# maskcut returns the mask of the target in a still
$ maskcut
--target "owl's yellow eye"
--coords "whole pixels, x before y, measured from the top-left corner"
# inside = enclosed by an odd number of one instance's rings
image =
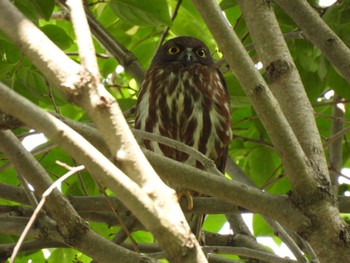
[[[205,50],[203,49],[199,49],[195,51],[197,52],[196,53],[199,57],[204,58],[208,55],[207,54]]]
[[[175,46],[172,46],[168,48],[168,54],[173,55],[174,55],[180,52],[180,48],[179,48]]]

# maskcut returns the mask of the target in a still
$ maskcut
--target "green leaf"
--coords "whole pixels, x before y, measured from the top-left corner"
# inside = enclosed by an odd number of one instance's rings
[[[134,231],[132,234],[132,236],[136,242],[149,243],[155,242],[154,241],[153,235],[149,232],[140,230],[138,231]]]
[[[50,256],[47,260],[48,263],[53,263],[72,262],[90,262],[91,260],[92,259],[84,255],[80,252],[76,250],[67,248],[63,249],[64,248],[58,248],[56,249],[52,249],[52,252]],[[35,262],[46,262],[44,261],[32,261]]]
[[[13,243],[17,242],[18,240],[18,238],[11,235],[0,234],[0,244]]]
[[[243,37],[242,36],[238,31],[244,31],[246,32],[247,30],[244,19],[240,19],[240,18],[242,14],[239,6],[237,5],[232,5],[232,7],[227,9],[222,9],[225,10],[225,14],[227,18],[231,24],[235,29],[235,31],[239,37]],[[242,28],[238,30],[238,27],[240,27]]]
[[[82,171],[78,175],[72,176],[66,180],[65,181],[63,185],[62,183],[62,192],[63,192],[67,195],[98,195],[99,191],[98,187],[93,179],[88,172],[84,171]],[[78,176],[80,176],[80,179],[78,179]]]
[[[55,6],[55,1],[53,0],[32,0],[41,18],[46,19],[44,20],[49,20],[51,16]]]
[[[117,16],[121,19],[127,21],[132,24],[144,26],[171,25],[171,20],[168,8],[167,0],[150,0],[146,1],[142,0],[111,0],[110,6]]]
[[[203,229],[207,231],[215,233],[219,232],[225,223],[227,221],[225,216],[221,214],[213,214],[211,215],[207,215],[204,222]]]
[[[39,16],[38,12],[35,7],[34,3],[30,0],[15,0],[14,3],[17,8],[29,19],[35,24],[37,25]]]
[[[32,68],[21,68],[15,75],[14,89],[18,92],[23,96],[35,103],[38,103],[38,101],[44,101],[47,103],[51,103],[50,97],[45,96],[48,92],[47,84],[45,78],[35,68],[31,67]]]
[[[35,252],[23,254],[16,258],[15,262],[45,262],[45,259],[44,254],[42,250],[40,250]]]
[[[344,98],[350,99],[350,90],[349,83],[332,67],[330,67],[328,76],[327,83],[332,89],[334,89],[336,94]]]
[[[55,25],[48,24],[48,25],[43,26],[41,29],[57,46],[64,50],[69,48],[73,43],[73,41],[62,28]]]
[[[219,5],[220,5],[221,9],[224,11],[226,9],[233,7],[237,5],[237,0],[222,0]]]
[[[250,169],[250,173],[249,174],[251,178],[258,187],[263,186],[269,178],[271,178],[274,174],[277,167],[275,163],[276,154],[271,150],[264,147],[257,147],[249,156],[249,161],[248,159]]]
[[[295,50],[296,50],[295,54],[299,63],[306,71],[315,72],[318,70],[319,64],[320,51],[312,45],[309,43],[303,40],[299,40],[295,41]]]
[[[115,226],[111,227],[108,225],[103,223],[95,222],[89,222],[89,226],[93,231],[102,236],[106,238],[107,238],[116,233],[120,230],[120,228],[119,226]],[[119,222],[117,218],[115,218],[115,222],[116,224]]]
[[[267,187],[268,192],[274,194],[286,194],[291,191],[291,184],[288,178],[287,178],[285,174],[284,177],[282,179],[278,179],[277,181],[272,183],[271,185]],[[279,175],[280,173],[276,174]],[[272,180],[273,182],[273,179]]]
[[[121,109],[124,111],[129,109],[136,105],[136,99],[118,99],[118,103]]]
[[[6,39],[1,39],[0,37],[0,65],[3,64],[14,66],[15,63],[19,62],[22,56],[22,54],[15,45],[10,42]]]
[[[102,76],[106,78],[108,75],[114,72],[115,72],[116,68],[118,64],[116,60],[113,58],[107,58],[109,59],[105,60],[101,63],[99,64],[103,64],[103,66],[101,72]]]
[[[273,231],[262,217],[258,214],[254,214],[253,216],[253,220],[252,224],[253,224],[254,235],[257,236],[274,236],[274,235]]]
[[[176,35],[183,35],[192,36],[200,39],[205,42],[208,46],[211,51],[216,45],[214,41],[211,41],[212,37],[202,19],[196,8],[193,6],[192,2],[187,0],[183,0],[182,4],[179,9],[179,11],[176,18],[173,22],[173,24],[170,31]]]
[[[149,65],[153,57],[156,50],[157,44],[157,42],[152,39],[151,39],[144,41],[136,47],[135,47],[133,52],[135,56],[139,61],[142,65]],[[145,50],[149,50],[151,52],[145,52]]]
[[[248,98],[241,87],[237,79],[232,73],[229,73],[224,75],[226,83],[230,96],[230,102],[231,108],[238,108],[251,107],[251,104]]]
[[[313,72],[302,70],[300,70],[300,74],[304,87],[311,102],[316,102],[316,101],[321,95],[326,88],[325,86],[325,82],[320,79],[319,74]]]

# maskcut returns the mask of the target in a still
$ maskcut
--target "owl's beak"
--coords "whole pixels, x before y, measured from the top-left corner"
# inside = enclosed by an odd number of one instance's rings
[[[188,65],[192,64],[196,62],[196,57],[194,53],[193,54],[193,50],[188,48],[189,49],[186,49],[184,60],[184,62],[187,66]]]

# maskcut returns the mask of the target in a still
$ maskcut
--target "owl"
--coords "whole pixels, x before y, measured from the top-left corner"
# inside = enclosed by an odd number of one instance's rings
[[[135,117],[135,128],[170,138],[191,146],[213,160],[220,171],[224,173],[228,150],[231,140],[231,122],[229,97],[225,81],[222,75],[215,65],[213,59],[207,46],[201,40],[191,37],[181,36],[172,39],[163,44],[156,53],[146,74],[138,95]],[[141,143],[148,149],[178,161],[197,167],[202,168],[201,164],[192,157],[187,154],[150,140],[145,140]],[[180,191],[184,189],[174,189]]]

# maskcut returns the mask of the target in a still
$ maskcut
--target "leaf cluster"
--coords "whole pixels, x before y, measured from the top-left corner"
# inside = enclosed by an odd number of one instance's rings
[[[93,15],[108,33],[126,49],[132,52],[143,68],[147,68],[162,37],[170,38],[180,35],[188,35],[202,39],[210,48],[216,60],[221,63],[231,99],[233,140],[228,154],[256,186],[271,194],[286,194],[291,191],[291,185],[287,178],[280,158],[273,146],[267,133],[235,76],[225,68],[226,64],[213,38],[198,12],[189,0],[183,0],[177,11],[177,1],[155,0],[125,0],[95,1],[89,0],[88,5]],[[348,103],[350,99],[349,85],[337,71],[325,58],[317,48],[299,35],[300,29],[279,7],[275,5],[275,13],[305,87],[309,99],[312,104],[320,133],[323,139],[326,151],[334,135],[331,131],[332,122],[337,118],[333,116],[333,97],[328,96],[334,91],[335,96],[342,98],[345,111],[340,121],[346,126],[350,120]],[[49,82],[24,54],[0,31],[0,81],[45,110],[66,117],[75,121],[87,123],[91,122],[84,111],[71,103],[66,97],[50,86]],[[56,5],[54,0],[14,0],[16,7],[41,29],[55,44],[73,59],[79,62],[78,50],[72,25],[68,20],[64,9]],[[108,90],[117,100],[122,110],[127,112],[135,105],[139,84],[98,41],[94,39],[100,73]],[[76,250],[64,248],[50,248],[21,254],[16,262],[26,262],[30,259],[35,262],[89,262],[89,258]],[[238,5],[235,0],[222,0],[220,6],[255,63],[260,61],[252,47],[252,41]],[[350,41],[349,1],[342,2],[323,10],[323,18],[349,47]],[[46,150],[41,146],[35,150],[37,158],[54,181],[65,173],[65,169],[54,162],[59,161],[72,166],[76,165],[75,160],[59,147]],[[69,196],[100,196],[100,190],[93,178],[85,171],[66,180],[61,187],[62,194]],[[111,221],[98,214],[95,221],[93,215],[89,215],[89,226],[103,237],[109,239],[121,230],[119,220]],[[0,182],[12,186],[22,185],[14,169],[4,155],[0,155]],[[255,237],[270,236],[280,245],[281,240],[276,236],[260,215],[254,215],[253,226]],[[205,231],[218,233],[226,221],[224,215],[208,215],[204,227]],[[153,244],[154,240],[151,234],[142,229],[131,234],[132,239],[137,243]],[[350,149],[344,133],[342,167],[349,167],[350,157]],[[16,243],[17,236],[0,234],[0,244]],[[22,127],[15,130],[20,139],[28,135],[29,129]],[[339,186],[339,196],[349,193],[349,185],[344,183]],[[20,203],[1,198],[0,206],[14,206]],[[261,68],[261,74],[266,78],[266,71]],[[131,127],[133,115],[128,117]],[[169,29],[165,36],[165,28]],[[227,177],[232,177],[228,171]],[[176,9],[176,16],[172,16]]]

